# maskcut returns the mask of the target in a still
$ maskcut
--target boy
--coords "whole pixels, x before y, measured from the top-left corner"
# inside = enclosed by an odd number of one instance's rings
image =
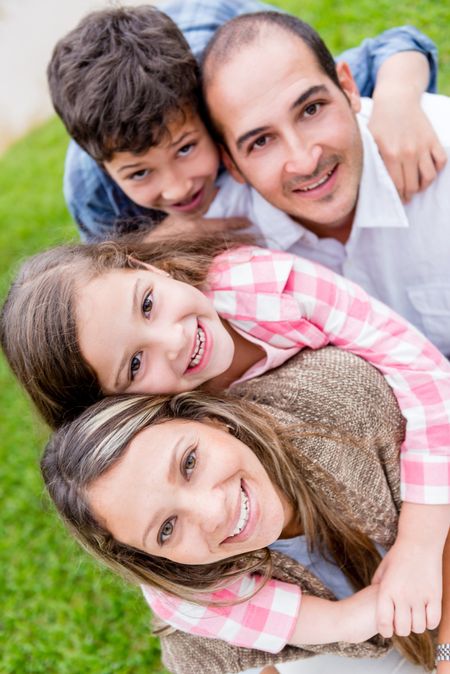
[[[71,135],[84,150],[72,143],[67,156],[65,182],[65,197],[83,238],[90,240],[105,238],[114,233],[116,219],[148,215],[158,224],[168,212],[175,217],[165,222],[164,231],[193,219],[193,226],[200,227],[197,217],[206,214],[215,196],[215,181],[219,165],[218,154],[205,129],[198,89],[198,66],[186,41],[169,16],[154,7],[144,6],[133,9],[112,9],[90,14],[56,46],[48,71],[50,89],[55,107]],[[364,94],[371,95],[378,66],[397,51],[417,49],[426,55],[432,69],[430,88],[435,86],[435,51],[432,43],[412,29],[404,28],[386,32],[375,40],[366,41],[362,47],[347,54]],[[258,2],[250,0],[210,2],[169,3],[164,7],[183,27],[196,53],[200,52],[216,28],[234,15],[265,8]]]

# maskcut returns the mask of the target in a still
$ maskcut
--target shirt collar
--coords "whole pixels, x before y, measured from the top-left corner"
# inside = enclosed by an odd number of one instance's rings
[[[393,182],[379,153],[375,142],[362,118],[357,117],[363,144],[363,150],[364,154],[362,175],[359,189],[357,206],[352,230],[359,228],[408,228],[409,224],[404,207]]]

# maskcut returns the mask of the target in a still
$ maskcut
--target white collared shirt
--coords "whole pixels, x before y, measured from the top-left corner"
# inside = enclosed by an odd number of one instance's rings
[[[371,99],[362,99],[362,111],[358,115],[364,150],[363,170],[354,222],[350,238],[345,245],[331,238],[320,238],[270,204],[251,188],[237,183],[228,175],[221,176],[218,194],[206,217],[219,217],[235,215],[247,216],[255,225],[255,233],[263,237],[267,247],[285,250],[319,262],[359,284],[369,293],[387,304],[410,321],[430,339],[445,355],[450,355],[450,160],[426,192],[416,194],[408,205],[403,204],[387,171],[367,126],[372,104]],[[450,97],[424,94],[423,106],[441,140],[446,152],[450,156]]]

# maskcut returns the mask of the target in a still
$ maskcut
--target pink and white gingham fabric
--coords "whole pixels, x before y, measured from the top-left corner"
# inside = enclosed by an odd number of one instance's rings
[[[143,594],[153,611],[170,625],[185,632],[226,641],[234,645],[277,653],[286,645],[295,627],[300,607],[301,593],[298,586],[271,579],[250,600],[225,606],[204,606],[178,599],[157,591],[146,585],[142,586]],[[261,579],[257,574],[243,576],[225,589],[203,596],[203,600],[210,598],[213,602],[236,601],[254,591]]]
[[[216,257],[208,278],[208,294],[220,315],[241,331],[276,348],[287,349],[309,347],[315,349],[331,344],[355,353],[377,367],[385,376],[397,397],[402,412],[407,420],[407,430],[401,453],[402,496],[404,500],[428,504],[441,504],[450,502],[450,364],[415,328],[353,283],[317,264],[286,253],[251,247],[242,247]],[[224,590],[210,594],[211,605],[200,606],[166,595],[147,586],[143,587],[145,598],[154,612],[171,625],[185,632],[224,640],[235,645],[277,653],[288,642],[296,624],[300,605],[300,588],[273,579],[248,601],[224,607],[214,606],[214,602],[238,599],[251,592],[258,578],[254,576],[244,576]]]
[[[386,306],[366,294],[360,287],[316,263],[287,253],[247,246],[220,254],[215,260],[208,278],[208,295],[212,300],[219,315],[241,331],[277,348],[308,347],[315,349],[331,344],[352,352],[368,361],[383,373],[394,392],[407,422],[406,436],[400,451],[402,500],[425,504],[445,504],[450,502],[450,364],[440,352],[412,326]]]

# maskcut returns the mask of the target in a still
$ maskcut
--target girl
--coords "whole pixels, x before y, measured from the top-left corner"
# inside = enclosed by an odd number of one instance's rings
[[[201,386],[216,391],[277,366],[306,346],[316,349],[331,343],[365,358],[379,369],[393,389],[408,424],[401,457],[403,504],[397,541],[380,566],[374,579],[381,582],[377,622],[380,633],[386,637],[437,626],[440,614],[442,552],[449,525],[448,467],[450,439],[450,366],[443,356],[412,327],[349,281],[316,264],[290,255],[249,246],[227,249],[223,240],[176,241],[172,239],[153,243],[151,247],[122,242],[58,248],[28,260],[8,295],[1,318],[1,342],[13,369],[48,422],[56,426],[105,394],[130,392],[175,393]]]
[[[389,547],[395,537],[396,509],[399,504],[398,450],[404,434],[404,422],[391,391],[378,372],[359,359],[335,349],[300,354],[271,374],[238,387],[238,393],[259,402],[208,397],[199,393],[183,394],[171,399],[129,396],[102,401],[53,436],[42,458],[43,477],[58,510],[81,543],[110,566],[146,586],[144,591],[155,609],[184,631],[195,622],[200,634],[211,634],[210,621],[220,625],[219,641],[174,633],[161,638],[167,667],[172,671],[232,672],[253,665],[327,652],[350,656],[379,655],[386,644],[381,640],[357,646],[333,642],[362,640],[375,632],[375,585],[336,604],[320,579],[330,582],[338,598],[368,585],[380,558],[375,544]],[[222,642],[237,626],[228,619],[235,586],[244,583],[236,599],[251,595],[254,611],[259,613],[259,630],[253,634],[253,648],[262,648],[266,653],[237,649]],[[268,601],[274,582],[271,576],[302,585],[304,596],[281,615]],[[429,638],[425,636],[395,641],[416,663],[432,668]],[[183,599],[183,613],[173,619],[168,594]],[[212,588],[221,602],[204,612]],[[298,647],[282,649],[281,630],[287,629],[287,642]],[[233,606],[245,618],[246,603]],[[244,573],[261,574],[248,583]],[[235,643],[250,626],[237,630]],[[278,583],[278,591],[293,588]],[[301,644],[329,644],[320,648]]]

